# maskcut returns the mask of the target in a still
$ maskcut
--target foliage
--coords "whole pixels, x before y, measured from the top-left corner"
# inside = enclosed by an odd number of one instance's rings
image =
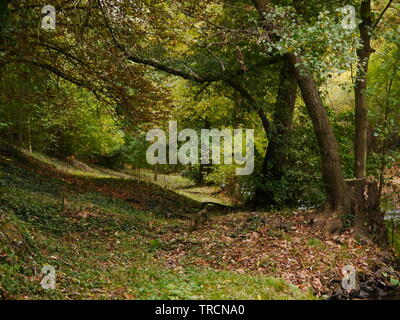
[[[374,55],[371,63],[370,80],[370,84],[368,92],[368,97],[371,105],[370,114],[370,122],[373,129],[373,136],[375,143],[373,151],[376,153],[376,158],[380,158],[385,167],[391,167],[398,159],[400,124],[399,110],[400,100],[400,38],[396,29],[392,31],[388,31],[385,35],[385,40],[382,45],[382,49],[378,54]],[[375,176],[379,174],[380,169],[372,171]]]
[[[318,12],[318,16],[307,19],[298,15],[292,7],[275,7],[274,11],[266,15],[266,18],[279,27],[277,29],[277,35],[280,41],[271,42],[268,36],[264,40],[262,36],[259,41],[264,42],[267,48],[267,52],[273,53],[281,55],[287,53],[293,53],[303,56],[302,67],[314,72],[319,81],[323,81],[332,76],[332,73],[336,72],[341,73],[350,68],[356,60],[354,49],[359,48],[359,41],[356,29],[347,29],[342,27],[341,22],[343,18],[340,12],[341,7],[334,8],[337,10],[333,12],[326,9]]]
[[[83,157],[112,154],[116,150],[120,148],[123,142],[123,135],[120,124],[114,111],[97,100],[90,92],[62,81],[57,84],[51,79],[40,79],[37,75],[30,73],[31,68],[24,66],[16,72],[3,75],[1,83],[1,98],[4,102],[0,108],[0,116],[5,122],[0,128],[6,141],[19,145],[27,149],[42,151],[61,156],[77,155]]]
[[[184,271],[168,269],[156,257],[167,245],[159,240],[160,235],[169,232],[169,228],[177,228],[176,220],[168,218],[165,211],[170,200],[178,211],[180,207],[187,209],[194,203],[182,197],[179,198],[155,186],[116,176],[116,172],[105,173],[95,170],[90,172],[70,171],[67,164],[41,155],[33,158],[27,154],[16,157],[1,154],[0,167],[4,173],[6,186],[0,186],[0,297],[11,299],[309,299],[314,297],[281,279],[262,275],[246,275],[233,272],[187,266]],[[150,212],[136,209],[120,197],[121,190],[132,189],[133,196],[147,200],[157,194],[161,195],[156,201],[162,213],[157,215]],[[44,290],[40,285],[41,269],[44,264],[50,264],[56,268],[56,290]],[[27,170],[23,163],[28,161],[32,164]],[[41,180],[36,179],[38,174],[42,176]],[[106,190],[112,191],[108,196]],[[42,169],[49,175],[44,175]]]

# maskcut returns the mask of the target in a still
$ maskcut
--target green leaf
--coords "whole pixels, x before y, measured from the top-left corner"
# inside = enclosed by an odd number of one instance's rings
[[[390,280],[391,285],[395,286],[399,286],[400,282],[398,279],[392,278]]]

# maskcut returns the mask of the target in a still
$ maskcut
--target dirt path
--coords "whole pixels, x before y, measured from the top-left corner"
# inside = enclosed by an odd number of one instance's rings
[[[331,292],[342,276],[342,268],[347,265],[353,265],[359,273],[368,275],[381,268],[387,268],[390,255],[374,245],[355,240],[350,232],[337,236],[321,233],[309,224],[310,214],[304,211],[258,212],[214,212],[195,232],[189,232],[190,222],[200,202],[208,201],[224,203],[225,199],[213,187],[198,187],[178,175],[159,176],[156,184],[152,181],[153,175],[145,172],[139,182],[137,174],[117,173],[110,170],[83,172],[56,162],[46,163],[31,159],[20,163],[18,168],[5,166],[10,187],[3,189],[3,208],[7,213],[0,222],[7,237],[0,238],[0,258],[9,266],[19,265],[23,273],[8,267],[0,272],[0,295],[20,297],[87,298],[91,297],[110,298],[229,298],[251,299],[309,297],[309,290],[318,295]],[[63,289],[51,297],[47,291],[40,291],[32,283],[39,284],[37,266],[48,263],[55,266],[60,272],[58,286]],[[13,239],[21,239],[22,246],[37,260],[26,259],[24,251],[16,250]],[[11,278],[15,283],[8,287]],[[297,285],[301,291],[288,283]]]
[[[225,205],[231,205],[232,203],[231,199],[224,195],[220,188],[216,186],[198,186],[193,182],[185,178],[178,174],[158,174],[155,181],[154,176],[155,178],[154,172],[146,170],[137,170],[133,171],[126,171],[134,177],[142,180],[150,182],[155,183],[164,188],[172,190],[193,200],[200,202],[212,202],[219,203]]]
[[[192,266],[234,271],[239,273],[262,274],[274,277],[281,277],[304,290],[310,289],[318,295],[334,291],[335,283],[331,280],[343,278],[342,270],[344,266],[351,265],[360,273],[369,277],[378,269],[387,267],[389,255],[373,244],[355,240],[351,230],[339,236],[323,233],[308,224],[311,218],[308,211],[290,211],[276,213],[266,212],[237,212],[230,214],[223,213],[214,215],[198,230],[194,232],[188,232],[190,221],[181,219],[176,226],[158,239],[166,245],[167,250],[160,250],[156,257],[168,268],[177,269]],[[158,175],[158,185],[167,186],[181,194],[200,202],[209,201],[229,204],[229,199],[223,197],[215,187],[198,187],[178,175],[169,176]]]

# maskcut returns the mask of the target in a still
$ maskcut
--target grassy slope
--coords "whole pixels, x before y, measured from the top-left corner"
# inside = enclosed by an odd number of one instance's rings
[[[135,180],[128,176],[104,170],[80,171],[62,162],[39,155],[31,156],[4,151],[0,153],[0,298],[23,299],[185,299],[293,299],[313,298],[310,294],[301,291],[283,280],[262,275],[254,275],[190,266],[166,268],[158,252],[169,249],[158,239],[179,225],[178,218],[195,211],[198,203],[174,192],[149,183]],[[40,285],[42,267],[47,264],[54,266],[57,271],[57,290],[44,290]]]

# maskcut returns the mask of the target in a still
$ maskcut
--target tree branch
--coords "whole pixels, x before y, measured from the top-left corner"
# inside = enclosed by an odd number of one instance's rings
[[[385,13],[390,7],[393,2],[393,0],[389,0],[389,1],[384,9],[381,13],[380,15],[372,27],[372,31],[375,30],[375,29],[378,25],[382,19]]]
[[[238,92],[245,98],[248,100],[248,101],[253,107],[259,116],[262,122],[263,127],[267,135],[268,135],[269,130],[270,126],[270,122],[269,121],[265,115],[264,111],[260,108],[257,102],[254,98],[246,89],[240,82],[230,79],[225,82]]]
[[[97,0],[102,13],[107,28],[112,38],[115,45],[119,50],[125,54],[127,59],[132,62],[149,66],[153,67],[158,70],[165,72],[172,75],[178,76],[184,79],[193,81],[201,83],[221,81],[228,80],[236,77],[245,73],[251,69],[255,69],[259,67],[274,64],[280,60],[276,57],[269,57],[254,65],[245,70],[242,68],[236,70],[232,70],[216,75],[198,75],[191,72],[187,72],[173,68],[153,59],[149,59],[141,57],[128,51],[118,40],[110,24],[110,22],[100,0]]]

